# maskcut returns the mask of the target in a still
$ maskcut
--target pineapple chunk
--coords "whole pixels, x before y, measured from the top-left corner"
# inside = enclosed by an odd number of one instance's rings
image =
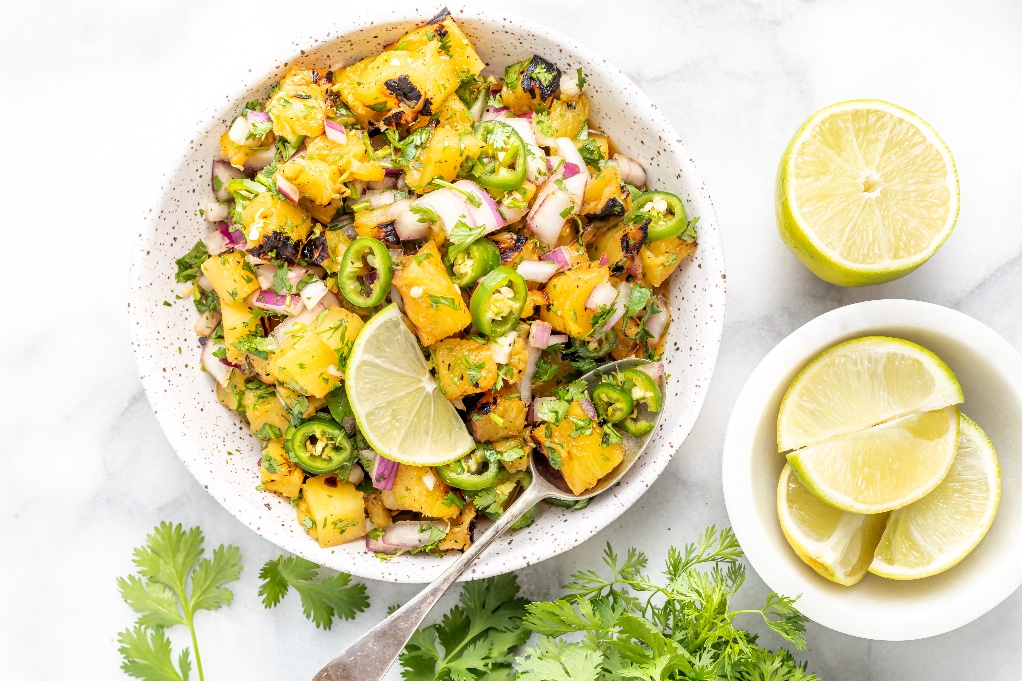
[[[273,123],[273,133],[295,143],[300,136],[317,136],[323,134],[326,111],[326,93],[322,84],[323,78],[316,70],[299,68],[291,71],[283,78],[267,103],[266,110]]]
[[[311,330],[307,329],[290,335],[277,351],[271,363],[271,371],[278,383],[282,383],[306,395],[322,398],[340,383],[340,373],[338,356],[331,347],[325,343],[319,334]]]
[[[304,472],[296,465],[291,462],[283,447],[281,440],[272,440],[265,443],[263,447],[260,469],[261,484],[269,491],[280,494],[290,499],[297,497],[300,491],[304,478]]]
[[[683,241],[678,236],[653,242],[645,245],[638,251],[644,278],[653,286],[660,286],[678,266],[682,260],[696,252],[697,244],[693,241]]]
[[[490,390],[496,383],[498,375],[498,368],[493,356],[493,350],[489,344],[470,339],[447,339],[436,344],[431,350],[437,376],[437,382],[444,395],[450,400]]]
[[[503,390],[503,394],[490,394],[483,396],[470,411],[469,422],[473,438],[480,442],[489,442],[517,437],[525,430],[528,407],[519,394]]]
[[[295,414],[300,416],[305,419],[311,418],[317,411],[325,405],[325,399],[317,397],[308,397],[292,389],[285,385],[281,384],[275,387],[277,398],[284,407],[288,414]]]
[[[290,424],[290,419],[287,411],[283,404],[277,397],[275,390],[270,386],[261,384],[257,385],[253,385],[245,390],[243,400],[245,414],[249,422],[250,428],[253,433],[268,425],[283,433]]]
[[[248,295],[258,290],[259,286],[256,274],[253,267],[245,259],[243,251],[232,250],[209,258],[201,264],[201,269],[222,302],[234,302],[245,299]]]
[[[588,418],[578,401],[570,404],[565,418],[557,425],[547,423],[536,426],[532,431],[533,438],[553,467],[557,468],[574,494],[581,494],[595,485],[622,461],[625,449],[622,444],[603,446],[602,441],[603,429],[594,421]]]
[[[362,130],[346,130],[345,143],[336,143],[324,135],[313,139],[307,146],[307,158],[323,161],[338,168],[342,182],[351,179],[369,181],[379,181],[385,177],[385,169],[381,164],[370,156],[368,139]]]
[[[261,243],[269,234],[278,233],[296,243],[304,241],[309,235],[312,229],[312,222],[309,215],[301,208],[285,200],[278,199],[267,191],[259,194],[247,204],[242,213],[242,221],[247,242],[246,250],[250,251]]]
[[[345,367],[356,338],[364,326],[363,320],[354,313],[340,307],[332,307],[317,316],[310,326],[311,331],[319,336],[320,340],[333,351],[336,356],[336,367],[340,372]]]
[[[608,165],[602,170],[586,185],[581,213],[589,219],[602,219],[624,215],[624,204],[621,186],[622,179],[617,167]]]
[[[533,119],[538,132],[552,139],[563,137],[575,139],[580,129],[584,126],[588,127],[589,107],[587,97],[580,96],[574,101],[559,99],[552,102],[548,112],[536,114]]]
[[[321,547],[327,548],[358,539],[366,535],[367,529],[364,496],[351,483],[338,479],[336,474],[309,477],[302,486],[302,496],[297,505],[297,516],[303,527],[310,536],[318,541]]]
[[[395,220],[388,216],[389,204],[371,209],[359,211],[354,217],[354,227],[358,235],[362,237],[370,237],[393,246],[400,246],[401,241],[395,227]]]
[[[587,246],[589,257],[596,261],[600,260],[602,256],[606,256],[612,272],[619,273],[629,269],[647,238],[647,226],[643,224],[631,224],[621,221],[602,231]]]
[[[474,49],[472,44],[452,18],[449,12],[444,11],[428,23],[408,33],[391,45],[387,46],[386,50],[417,50],[432,41],[438,41],[444,53],[449,56],[460,78],[481,73],[485,65]]]
[[[246,353],[237,346],[238,341],[246,337],[260,335],[261,331],[259,321],[261,313],[251,308],[244,302],[229,302],[222,300],[221,305],[222,321],[227,361],[241,365],[245,363]]]
[[[327,249],[330,257],[321,264],[328,272],[336,273],[339,269],[341,260],[347,248],[350,244],[352,240],[346,236],[342,230],[337,229],[326,231]]]
[[[451,281],[434,241],[427,241],[416,255],[400,257],[401,267],[395,271],[392,282],[401,294],[406,314],[414,326],[423,345],[429,346],[462,330],[471,323],[471,316],[462,298],[460,289]]]
[[[402,464],[398,469],[392,490],[382,490],[383,505],[392,510],[412,511],[431,518],[449,519],[459,516],[460,510],[457,505],[449,502],[444,503],[452,489],[438,477],[433,469],[428,467],[407,466]]]
[[[450,530],[445,538],[439,542],[437,547],[439,551],[458,550],[467,550],[472,543],[472,531],[477,511],[473,502],[468,501],[456,519],[451,521]]]
[[[427,144],[418,158],[420,165],[413,164],[406,172],[406,180],[410,187],[421,191],[436,177],[450,182],[456,178],[465,160],[477,157],[483,146],[481,141],[472,133],[474,120],[468,110],[457,96],[447,99],[437,116],[439,124],[434,130]]]
[[[326,206],[346,193],[341,181],[341,173],[337,166],[333,166],[321,160],[299,157],[285,162],[279,172],[296,186],[302,195],[318,206]]]
[[[374,491],[366,495],[365,500],[366,509],[369,520],[377,528],[383,528],[389,526],[392,522],[392,515],[390,511],[384,504],[380,491]]]
[[[541,309],[540,317],[559,332],[577,338],[585,338],[593,331],[592,320],[594,313],[586,309],[585,303],[594,288],[599,284],[609,282],[609,267],[599,267],[580,268],[572,269],[554,276],[547,285],[546,289],[550,302],[548,307]]]
[[[252,140],[240,145],[231,140],[228,132],[225,132],[220,139],[221,154],[234,166],[242,170],[249,157],[256,153],[256,147],[262,147],[273,146],[275,141],[275,137],[272,132],[268,133],[265,137],[260,140]]]

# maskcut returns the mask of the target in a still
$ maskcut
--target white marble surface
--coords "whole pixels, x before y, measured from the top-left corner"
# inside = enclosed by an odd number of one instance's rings
[[[203,526],[210,542],[239,544],[246,565],[234,604],[226,611],[201,615],[198,624],[207,679],[306,679],[323,661],[415,591],[415,587],[371,583],[372,611],[325,633],[303,620],[294,595],[276,610],[264,611],[256,595],[258,565],[279,552],[225,513],[187,473],[165,441],[141,391],[128,343],[125,292],[131,238],[151,199],[152,188],[206,101],[216,100],[245,68],[261,68],[260,47],[287,45],[294,37],[317,34],[317,16],[343,13],[344,2],[290,4],[251,2],[148,2],[40,0],[5,7],[0,36],[4,89],[0,118],[7,142],[4,185],[5,282],[14,295],[0,347],[5,385],[0,413],[4,492],[0,497],[0,581],[6,589],[0,610],[0,647],[5,679],[120,679],[114,636],[133,619],[115,592],[114,577],[130,572],[130,551],[163,518]],[[709,523],[727,524],[720,484],[720,448],[731,405],[747,375],[769,348],[796,327],[828,309],[867,298],[910,297],[952,306],[979,318],[1022,348],[1017,292],[1022,283],[1021,163],[1022,7],[1015,0],[804,2],[761,0],[592,2],[520,0],[503,6],[568,33],[622,67],[668,113],[697,161],[718,207],[729,268],[728,322],[717,372],[698,426],[664,476],[633,509],[587,545],[519,575],[530,596],[544,597],[572,571],[595,562],[606,540],[620,547],[633,543],[659,561],[669,544],[683,544]],[[899,282],[866,290],[840,290],[814,278],[784,249],[774,230],[772,191],[776,162],[790,135],[810,112],[841,98],[884,97],[918,112],[935,125],[954,152],[961,177],[962,208],[957,230],[931,263]],[[806,658],[821,678],[844,681],[1016,680],[1022,662],[1022,592],[980,620],[948,635],[913,643],[869,643],[810,625]],[[741,599],[758,602],[768,589],[752,574]]]

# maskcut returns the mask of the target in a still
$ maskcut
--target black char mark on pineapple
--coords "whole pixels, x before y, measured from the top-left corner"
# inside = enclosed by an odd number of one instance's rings
[[[529,61],[524,72],[521,77],[521,88],[533,98],[537,97],[542,100],[547,100],[553,97],[554,93],[558,90],[561,74],[560,70],[552,63],[535,54]]]
[[[426,21],[427,25],[433,24],[437,24],[442,22],[450,16],[450,12],[448,8],[444,7],[432,18],[427,22]],[[439,36],[442,38],[445,36]]]
[[[402,104],[410,109],[415,109],[422,100],[423,96],[407,75],[402,75],[397,78],[386,80],[384,84],[387,90]]]
[[[261,243],[249,249],[248,253],[257,257],[277,261],[282,261],[288,264],[295,264],[301,255],[302,245],[281,232],[272,232],[264,237]]]
[[[400,238],[396,231],[395,221],[389,221],[378,224],[377,227],[380,231],[380,233],[383,238],[381,240],[389,244],[401,246]]]
[[[329,252],[325,235],[322,234],[309,238],[302,247],[301,252],[301,258],[306,261],[317,265],[321,263],[329,257]]]
[[[625,212],[623,202],[619,199],[615,197],[611,197],[594,213],[588,213],[584,216],[590,219],[606,219],[617,216],[623,216]]]
[[[522,250],[528,241],[527,237],[521,234],[504,232],[496,235],[492,239],[497,246],[500,253],[500,258],[502,262],[512,262]]]
[[[620,241],[622,252],[627,258],[634,258],[646,241],[648,234],[649,219],[641,223],[632,225],[621,235]]]

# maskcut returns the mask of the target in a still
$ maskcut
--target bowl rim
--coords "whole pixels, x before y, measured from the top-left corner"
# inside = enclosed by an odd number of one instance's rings
[[[756,486],[750,462],[756,451],[757,432],[780,383],[789,373],[800,369],[822,351],[847,338],[880,334],[882,328],[905,327],[936,333],[953,340],[984,348],[984,354],[996,356],[1002,375],[1022,375],[1022,355],[1009,342],[985,324],[958,310],[932,303],[908,299],[879,299],[854,303],[826,312],[796,329],[771,349],[749,376],[735,402],[726,431],[722,460],[722,480],[726,509],[733,528],[750,564],[769,587],[780,593],[801,595],[795,607],[816,623],[845,634],[871,640],[904,641],[926,638],[950,632],[981,617],[1010,596],[1022,583],[1022,573],[1005,564],[986,578],[986,589],[953,608],[942,608],[943,617],[913,618],[909,612],[904,619],[877,618],[853,605],[837,606],[813,587],[823,585],[817,574],[788,569],[788,562],[776,560],[778,548],[763,528],[776,523],[776,511],[764,518],[753,501]],[[1022,403],[1022,386],[1009,387]],[[1022,547],[1015,550],[1016,558],[1022,559]],[[1002,561],[1016,566],[1018,561]],[[791,551],[786,543],[782,550]]]
[[[634,479],[631,492],[618,491],[618,503],[606,505],[595,528],[578,528],[576,540],[563,543],[538,542],[527,551],[517,548],[497,570],[470,570],[460,579],[471,580],[516,571],[579,546],[614,521],[640,498],[652,483],[659,478],[693,428],[705,402],[720,353],[726,309],[726,266],[717,215],[704,181],[682,141],[666,116],[624,72],[569,36],[531,19],[474,5],[450,2],[444,3],[456,21],[461,17],[495,25],[508,24],[518,31],[547,38],[595,64],[616,89],[634,89],[652,127],[673,133],[661,139],[663,151],[675,157],[687,176],[693,199],[702,203],[701,222],[714,227],[704,242],[719,263],[720,283],[714,288],[709,287],[699,295],[717,311],[703,356],[705,368],[694,386],[685,386],[692,396],[691,416],[664,430],[664,448],[670,440],[676,443],[657,464],[646,468],[648,480]],[[146,395],[164,433],[181,462],[210,495],[244,525],[280,548],[319,563],[318,545],[307,547],[284,546],[258,526],[256,521],[235,510],[219,487],[209,483],[215,476],[180,453],[189,448],[184,434],[165,427],[158,408],[164,386],[157,381],[158,371],[145,371],[157,365],[143,355],[139,344],[146,322],[138,306],[131,305],[140,286],[147,245],[155,234],[161,216],[154,209],[169,192],[168,183],[185,162],[182,149],[219,119],[225,102],[240,102],[247,91],[309,52],[380,23],[384,32],[390,24],[425,21],[429,16],[417,5],[401,1],[350,13],[343,19],[324,24],[314,34],[293,39],[286,54],[261,60],[265,68],[252,68],[219,100],[205,107],[187,134],[179,140],[173,162],[168,165],[154,185],[142,225],[136,237],[130,263],[128,294],[128,316],[132,348]],[[371,575],[353,569],[349,571],[368,579],[420,584],[433,578],[432,572],[420,568],[399,574]],[[434,564],[446,568],[450,560],[438,559]]]

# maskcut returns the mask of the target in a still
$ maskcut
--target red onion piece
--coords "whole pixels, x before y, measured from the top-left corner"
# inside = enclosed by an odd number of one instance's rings
[[[207,341],[204,345],[201,354],[201,364],[206,371],[222,386],[226,386],[230,375],[231,368],[223,364],[213,354],[213,352],[225,347],[223,343],[211,341]]]
[[[302,290],[300,294],[301,298],[306,309],[312,309],[319,303],[328,291],[327,286],[319,279],[306,285]]]
[[[228,218],[230,210],[228,206],[215,200],[207,200],[203,206],[202,213],[206,220],[210,222],[219,222]]]
[[[389,190],[396,189],[397,183],[397,179],[396,175],[385,175],[385,177],[381,180],[367,182],[367,188],[370,190]]]
[[[234,167],[228,161],[217,159],[212,164],[211,181],[214,193],[218,201],[225,202],[232,198],[227,192],[226,185],[230,180],[244,178],[245,174],[242,170]],[[213,178],[216,178],[218,182],[213,182]],[[219,189],[216,187],[219,183]]]
[[[297,284],[309,271],[306,267],[294,266],[289,269],[286,276],[288,281],[293,285]]]
[[[495,120],[506,120],[510,114],[510,110],[504,107],[499,108],[487,107],[482,114],[481,119],[482,121]]]
[[[219,311],[213,310],[207,310],[206,312],[200,313],[193,328],[196,334],[202,337],[208,337],[212,335],[221,319],[221,315]]]
[[[300,193],[297,187],[278,172],[274,176],[276,187],[281,194],[285,196],[288,200],[294,204],[298,203],[300,197]]]
[[[549,344],[550,346],[567,343],[570,340],[568,335],[564,334],[552,334],[549,339]]]
[[[235,118],[230,127],[228,133],[229,139],[237,145],[245,145],[251,126],[246,117],[240,116]]]
[[[631,290],[631,285],[627,282],[621,282],[617,287],[617,294],[614,303],[614,311],[602,326],[594,332],[594,336],[599,336],[604,334],[612,328],[624,315]]]
[[[576,201],[576,211],[580,208],[584,192],[589,179],[588,168],[577,149],[574,142],[568,138],[556,138],[555,143],[558,153],[565,159],[564,170],[564,186]],[[578,174],[568,175],[568,165],[574,165],[578,170]]]
[[[251,154],[244,163],[244,170],[251,172],[259,172],[272,163],[274,159],[274,149],[272,148],[259,150]]]
[[[394,484],[399,466],[397,462],[390,460],[380,454],[375,460],[371,474],[371,477],[374,487],[381,490],[391,490]]]
[[[363,199],[369,199],[372,208],[376,208],[392,204],[395,202],[396,191],[392,189],[383,190],[377,189],[372,189],[365,192],[362,196]]]
[[[486,225],[485,234],[495,231],[505,226],[505,221],[496,204],[486,191],[470,180],[459,180],[453,185],[462,191],[477,198],[480,205],[475,207],[471,202],[466,200],[468,210],[473,217],[476,225]]]
[[[447,188],[442,188],[430,192],[412,201],[412,208],[421,207],[426,208],[439,216],[448,235],[451,233],[455,224],[460,221],[465,223],[469,228],[476,227],[474,216],[469,211],[469,205],[464,195],[457,191]]]
[[[637,187],[641,187],[645,185],[647,177],[644,170],[641,165],[632,159],[618,153],[614,155],[613,160],[617,165],[623,181]]]
[[[212,256],[218,255],[227,250],[227,242],[223,235],[218,230],[214,230],[206,235],[203,239],[208,253]]]
[[[555,182],[550,182],[542,188],[556,187],[537,203],[528,217],[528,224],[531,230],[540,242],[547,246],[555,245],[561,233],[565,222],[566,216],[575,210],[575,201],[571,195],[555,186]]]
[[[519,133],[529,150],[527,162],[527,176],[530,182],[537,184],[543,184],[551,173],[547,163],[546,155],[538,145],[531,121],[523,118],[507,118],[503,121],[512,127]]]
[[[618,293],[613,284],[607,283],[601,283],[593,288],[585,303],[586,310],[597,311],[614,303]]]
[[[270,311],[282,313],[292,316],[299,314],[304,308],[302,298],[298,295],[280,294],[270,290],[261,290],[252,294],[248,299],[249,304],[254,307]]]
[[[484,111],[487,107],[488,97],[489,93],[487,88],[481,88],[477,97],[477,98],[473,103],[469,110],[475,121],[479,122],[482,118]]]
[[[401,240],[415,240],[423,238],[428,235],[430,226],[428,222],[419,222],[419,216],[410,210],[412,203],[411,199],[403,199],[390,205],[387,210],[387,217],[394,221],[395,230]]]
[[[542,260],[547,261],[556,262],[558,265],[558,271],[563,271],[569,269],[572,263],[572,260],[570,252],[567,247],[561,246],[542,256]]]
[[[271,121],[269,114],[263,111],[247,111],[246,118],[249,124],[266,123]]]
[[[594,420],[598,418],[598,415],[594,405],[588,398],[583,398],[578,401],[581,407],[586,414],[589,418]]]
[[[609,265],[609,260],[608,256],[605,252],[601,254],[598,265],[599,264],[601,266],[605,266]]]
[[[653,362],[636,367],[641,371],[649,375],[653,380],[658,382],[663,375],[664,375],[665,369],[663,362]]]
[[[539,417],[539,411],[542,404],[548,401],[557,399],[553,397],[541,397],[532,401],[532,402],[527,413],[527,420],[530,425],[537,425],[543,421]]]
[[[581,171],[577,165],[573,163],[567,162],[564,165],[564,177],[568,179],[572,178],[579,174]]]
[[[527,403],[532,400],[532,382],[542,350],[531,346],[527,346],[527,362],[520,382],[519,391],[522,400]]]
[[[222,221],[217,224],[218,231],[229,245],[236,246],[245,242],[244,234],[239,230],[231,230],[228,222]]]
[[[346,132],[344,126],[330,119],[324,120],[325,132],[328,139],[337,144],[346,144]]]
[[[552,331],[552,327],[549,323],[542,321],[536,321],[531,324],[528,343],[532,348],[546,348],[549,344],[549,340]]]
[[[647,317],[643,322],[644,327],[651,335],[650,342],[654,343],[660,340],[667,328],[670,321],[670,312],[667,306],[662,300],[657,300],[657,306],[660,311]]]
[[[531,260],[523,260],[517,268],[517,272],[527,281],[542,283],[547,282],[560,268],[559,263],[549,261]]]
[[[635,258],[631,264],[628,269],[629,274],[637,278],[641,276],[641,263],[638,258]]]
[[[446,535],[450,530],[450,525],[447,521],[439,520],[407,520],[393,523],[385,528],[382,536],[378,539],[366,538],[366,546],[368,551],[389,555],[394,555],[406,551],[419,549],[429,544],[431,538],[435,536],[432,530],[437,529],[441,531]]]
[[[325,309],[332,308],[342,307],[341,303],[337,295],[331,291],[327,290],[320,301],[319,306]]]

